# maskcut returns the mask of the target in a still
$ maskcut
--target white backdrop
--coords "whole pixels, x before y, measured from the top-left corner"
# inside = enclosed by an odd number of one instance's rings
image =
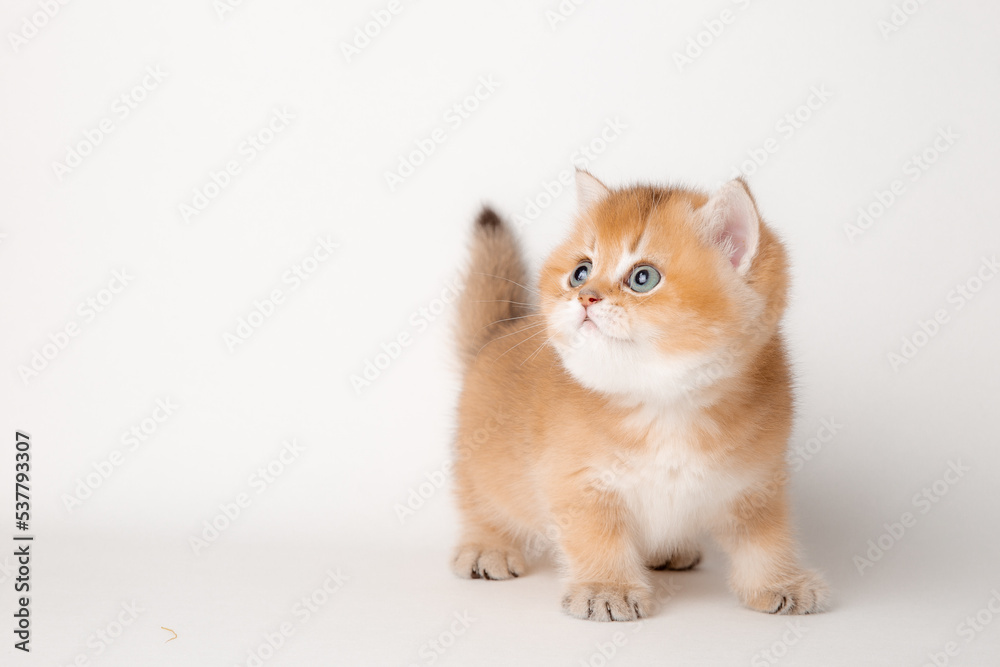
[[[381,665],[1000,664],[1000,540],[997,523],[1000,284],[996,274],[1000,95],[999,5],[986,2],[654,2],[264,1],[11,0],[0,13],[0,174],[0,351],[2,541],[14,536],[14,431],[30,432],[32,444],[31,655],[13,649],[14,557],[0,557],[5,664],[110,665]],[[794,261],[794,291],[786,328],[797,371],[799,406],[793,453],[795,509],[808,561],[828,572],[837,600],[829,614],[790,620],[743,610],[724,586],[724,559],[713,550],[699,571],[657,576],[667,602],[646,624],[615,626],[581,622],[561,615],[556,574],[543,562],[514,582],[458,581],[446,569],[455,534],[448,479],[440,471],[447,458],[458,382],[450,357],[449,310],[473,215],[484,200],[518,222],[535,266],[566,229],[575,196],[558,179],[577,163],[613,185],[633,181],[680,182],[710,189],[742,169]]]

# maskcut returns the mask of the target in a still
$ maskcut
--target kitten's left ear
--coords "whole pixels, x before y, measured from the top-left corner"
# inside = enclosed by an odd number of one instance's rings
[[[575,175],[577,195],[578,208],[581,212],[586,210],[605,198],[610,192],[608,188],[598,179],[586,171],[577,168]]]
[[[709,241],[718,245],[728,254],[731,264],[741,276],[746,274],[757,252],[760,233],[760,220],[756,205],[746,183],[741,179],[734,179],[721,186],[701,209],[704,228]]]

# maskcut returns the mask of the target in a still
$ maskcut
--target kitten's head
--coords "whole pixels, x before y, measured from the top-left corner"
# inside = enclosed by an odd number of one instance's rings
[[[566,368],[583,386],[635,402],[669,401],[738,374],[774,333],[784,307],[787,278],[783,247],[761,220],[752,196],[743,180],[729,181],[710,196],[691,190],[639,186],[610,190],[587,172],[577,172],[578,218],[569,238],[546,260],[540,279],[541,304],[552,342]]]

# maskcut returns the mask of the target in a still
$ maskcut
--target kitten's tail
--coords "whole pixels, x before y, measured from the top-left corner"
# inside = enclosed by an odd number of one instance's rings
[[[463,365],[467,367],[476,357],[483,346],[504,333],[515,332],[524,326],[522,317],[531,313],[533,309],[532,291],[526,286],[528,280],[519,244],[510,227],[489,207],[484,207],[475,222],[470,261],[465,288],[458,302],[457,340]]]

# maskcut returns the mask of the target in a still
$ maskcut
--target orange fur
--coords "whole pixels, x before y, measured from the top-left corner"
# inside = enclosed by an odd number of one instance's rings
[[[800,567],[788,518],[784,454],[792,419],[791,379],[778,324],[785,308],[788,278],[784,248],[762,220],[745,183],[735,180],[711,197],[691,190],[638,186],[609,191],[589,174],[579,173],[578,186],[583,205],[571,234],[551,255],[540,272],[537,290],[529,286],[516,240],[507,226],[489,209],[477,220],[469,279],[460,306],[458,340],[466,371],[459,409],[455,473],[463,533],[452,565],[460,576],[502,580],[525,571],[525,551],[551,547],[568,580],[563,606],[571,615],[598,620],[634,620],[653,611],[647,568],[686,569],[698,563],[700,533],[711,532],[732,557],[731,585],[745,605],[766,612],[806,613],[822,609],[827,593],[820,577]],[[628,276],[636,265],[653,266],[662,278],[650,292],[640,294],[628,287]],[[586,282],[573,288],[568,279],[582,260],[593,262]]]

